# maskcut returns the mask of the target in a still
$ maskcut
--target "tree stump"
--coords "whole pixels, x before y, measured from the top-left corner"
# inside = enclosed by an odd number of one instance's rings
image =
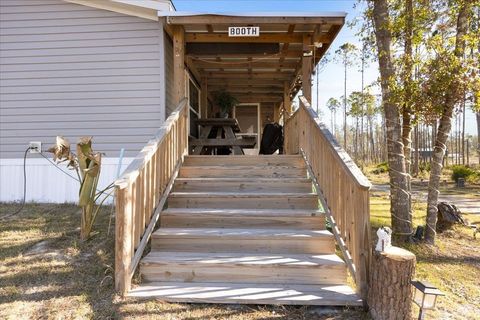
[[[372,256],[369,280],[369,287],[367,300],[371,315],[374,320],[402,320],[411,318],[412,296],[411,281],[415,271],[416,258],[414,254],[404,249],[396,247],[391,247],[383,252],[374,251]]]

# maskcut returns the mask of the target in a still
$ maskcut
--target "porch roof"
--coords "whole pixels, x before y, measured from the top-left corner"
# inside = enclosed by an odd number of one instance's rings
[[[158,12],[159,16],[164,18],[167,31],[172,26],[182,26],[185,33],[185,60],[187,65],[197,79],[207,79],[209,92],[224,89],[235,95],[240,102],[281,102],[284,98],[285,87],[288,86],[288,93],[292,98],[302,86],[302,69],[305,69],[304,60],[310,61],[310,73],[325,53],[344,24],[346,12],[288,12],[216,13],[168,12]],[[229,26],[260,26],[260,35],[256,37],[228,37]],[[312,56],[312,59],[304,59],[305,56]]]

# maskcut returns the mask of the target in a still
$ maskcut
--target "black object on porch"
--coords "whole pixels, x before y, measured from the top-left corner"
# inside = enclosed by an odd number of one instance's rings
[[[269,124],[265,125],[261,142],[259,154],[263,154],[265,155],[272,154],[278,150],[281,155],[283,152],[283,127],[277,123],[272,123],[274,124]]]

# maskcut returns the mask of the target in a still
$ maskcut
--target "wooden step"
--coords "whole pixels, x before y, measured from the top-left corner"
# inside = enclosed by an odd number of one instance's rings
[[[193,283],[173,282],[159,282],[144,284],[131,290],[128,295],[129,297],[142,298],[156,298],[168,302],[220,303],[236,304],[303,305],[332,306],[362,306],[362,301],[349,286],[341,285],[330,285],[326,286],[310,285],[252,284]]]
[[[255,177],[261,177],[298,178],[307,178],[307,171],[305,168],[301,168],[282,166],[262,166],[258,165],[250,166],[205,166],[182,166],[179,173],[180,178],[203,178],[221,177],[230,178],[234,177],[238,178]]]
[[[333,236],[328,230],[307,230],[273,229],[207,228],[160,228],[152,234],[152,251],[205,252],[227,252],[231,253],[236,252],[259,253],[276,253],[293,254],[297,253],[316,254],[331,254],[335,252],[335,246]]]
[[[224,177],[204,178],[176,178],[173,190],[175,192],[203,192],[207,191],[214,192],[247,192],[276,193],[283,192],[290,193],[307,192],[312,192],[312,184],[310,179],[304,178],[234,178]]]
[[[141,262],[141,272],[143,279],[150,282],[157,281],[186,282],[272,283],[319,284],[346,284],[347,275],[345,263],[335,254],[325,255],[283,254],[258,254],[254,255],[247,253],[209,253],[187,252],[151,252]]]
[[[243,193],[235,192],[231,193],[227,192],[172,192],[168,199],[168,208],[211,208],[222,209],[229,208],[236,209],[240,208],[245,209],[266,209],[270,208],[287,209],[313,209],[317,210],[319,208],[317,195],[313,193]]]
[[[290,209],[229,209],[185,208],[168,208],[161,213],[160,220],[161,227],[185,228],[259,228],[263,229],[272,228],[285,228],[315,230],[321,230],[325,229],[325,220],[324,213],[318,210]]]
[[[223,156],[195,155],[190,155],[185,157],[183,165],[186,166],[212,166],[210,165],[219,166],[255,166],[259,165],[266,166],[289,166],[293,167],[306,168],[304,160],[300,155],[260,155],[256,156],[242,155],[238,156],[232,155]]]

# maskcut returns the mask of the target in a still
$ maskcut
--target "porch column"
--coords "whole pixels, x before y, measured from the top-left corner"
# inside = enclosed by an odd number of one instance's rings
[[[201,80],[201,99],[200,103],[201,113],[202,118],[208,118],[208,84],[207,79],[206,77],[202,77]]]
[[[185,35],[183,26],[172,26],[173,44],[173,68],[174,102],[175,106],[184,98],[186,97],[185,78]]]
[[[313,60],[312,51],[313,50],[312,43],[312,35],[303,35],[303,45],[302,68],[302,89],[304,97],[311,103],[311,92],[312,84],[311,80],[312,68],[312,58]]]
[[[290,85],[288,81],[285,81],[284,84],[283,100],[284,116],[284,121],[288,119],[292,113],[290,97]]]
[[[274,113],[274,117],[273,121],[277,123],[279,122],[280,116],[280,107],[281,103],[274,103],[273,105]]]

